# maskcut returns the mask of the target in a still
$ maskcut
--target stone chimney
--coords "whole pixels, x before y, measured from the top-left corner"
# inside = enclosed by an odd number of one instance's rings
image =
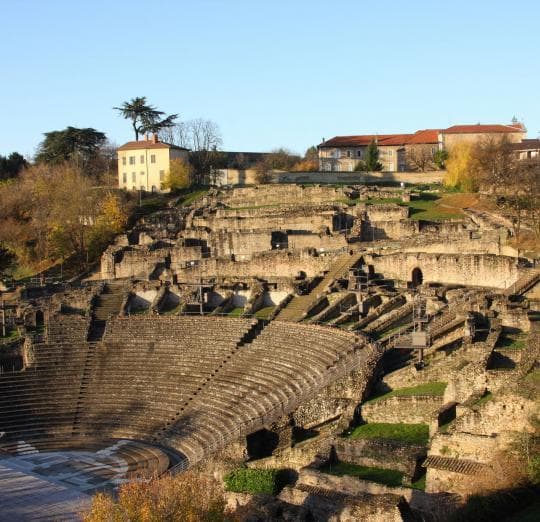
[[[152,136],[152,140],[151,140],[154,144],[158,143],[158,135],[155,131]]]

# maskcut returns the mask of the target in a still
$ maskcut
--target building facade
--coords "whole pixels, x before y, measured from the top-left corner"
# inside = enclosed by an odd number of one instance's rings
[[[339,136],[324,141],[318,145],[319,161],[319,170],[324,171],[353,172],[364,159],[367,148],[372,141],[377,144],[382,170],[388,172],[399,172],[436,169],[433,158],[437,150],[449,150],[458,143],[479,141],[488,138],[500,138],[504,136],[512,143],[520,143],[525,136],[526,131],[523,125],[519,123],[508,125],[459,125],[443,129],[430,129],[420,130],[412,134],[389,134],[373,135]]]
[[[128,142],[117,149],[118,157],[118,187],[128,190],[139,190],[149,192],[164,192],[163,185],[170,166],[170,161],[174,159],[180,159],[188,161],[188,149],[160,142],[155,134],[150,139],[146,136],[144,140]]]

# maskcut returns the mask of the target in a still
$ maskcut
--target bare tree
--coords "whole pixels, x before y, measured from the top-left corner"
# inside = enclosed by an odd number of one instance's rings
[[[191,142],[190,138],[188,122],[178,122],[172,126],[165,128],[160,131],[160,136],[162,141],[166,143],[180,147],[187,148],[191,148]]]
[[[529,223],[537,239],[540,237],[540,157],[520,161],[512,145],[507,139],[496,139],[490,138],[481,142],[474,148],[473,155],[475,169],[480,179],[480,184],[483,189],[496,195],[499,207],[507,213],[514,223],[514,234],[519,238],[524,219]]]
[[[406,159],[407,165],[414,170],[423,172],[435,169],[434,155],[430,147],[420,146],[412,146],[406,148]]]

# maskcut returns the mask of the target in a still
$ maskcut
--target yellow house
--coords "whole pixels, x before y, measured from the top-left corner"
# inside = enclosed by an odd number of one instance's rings
[[[146,136],[144,140],[128,142],[118,148],[118,187],[128,190],[139,190],[151,192],[164,192],[163,183],[167,174],[172,159],[181,159],[188,161],[188,149],[165,143],[159,141],[157,135],[153,135],[149,140]]]

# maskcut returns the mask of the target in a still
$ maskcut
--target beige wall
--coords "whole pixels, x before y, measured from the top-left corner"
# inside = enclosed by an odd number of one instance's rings
[[[177,158],[187,160],[188,152],[183,150],[165,148],[154,148],[146,149],[142,145],[140,149],[118,151],[118,181],[119,187],[129,190],[161,191],[161,187],[169,168],[170,160]]]
[[[442,142],[445,149],[450,149],[455,145],[459,143],[475,143],[482,140],[491,139],[499,140],[505,137],[511,142],[515,143],[520,142],[525,137],[525,133],[521,132],[516,132],[514,133],[473,133],[451,134],[446,134],[442,133]]]
[[[348,172],[353,172],[359,161],[364,159],[367,146],[361,147],[345,147],[323,148],[319,150],[319,167],[321,171]],[[384,172],[401,172],[411,170],[406,160],[406,149],[420,149],[424,148],[429,150],[433,149],[434,151],[438,149],[438,144],[414,144],[405,146],[401,145],[379,145],[379,162],[382,164]]]

